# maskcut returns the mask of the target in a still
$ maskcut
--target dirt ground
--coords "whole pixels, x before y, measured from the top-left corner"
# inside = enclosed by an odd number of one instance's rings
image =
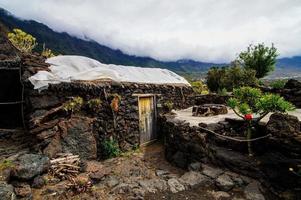
[[[158,172],[161,171],[168,172],[168,179],[174,177],[179,178],[186,172],[173,166],[165,160],[163,145],[159,143],[156,143],[149,146],[144,147],[134,152],[127,153],[120,157],[102,161],[88,161],[86,165],[86,171],[79,175],[87,177],[94,173],[102,173],[105,175],[101,179],[93,183],[93,187],[87,192],[76,194],[69,192],[66,188],[68,181],[56,182],[50,179],[47,185],[40,189],[33,189],[33,199],[60,199],[95,199],[114,200],[137,199],[146,199],[153,200],[166,199],[173,200],[198,199],[202,200],[215,199],[244,199],[242,190],[233,190],[230,192],[228,197],[215,197],[219,195],[214,195],[218,190],[213,186],[193,187],[195,188],[173,193],[169,191],[170,190],[150,192],[150,188],[158,187],[154,181],[155,185],[147,185],[150,180],[154,180],[160,183],[164,180],[158,176]],[[143,188],[144,182],[146,186]]]

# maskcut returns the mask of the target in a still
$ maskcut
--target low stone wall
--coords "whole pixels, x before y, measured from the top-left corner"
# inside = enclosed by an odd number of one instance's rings
[[[175,108],[185,108],[192,105],[191,98],[193,92],[191,87],[166,85],[134,84],[107,82],[90,82],[88,83],[78,82],[71,83],[63,83],[55,85],[51,85],[48,89],[41,92],[32,89],[28,82],[26,93],[26,112],[30,131],[38,140],[38,144],[36,149],[49,156],[54,157],[56,153],[67,151],[76,154],[80,154],[82,158],[91,159],[96,157],[101,158],[103,154],[101,149],[102,143],[105,139],[113,138],[118,141],[119,145],[122,150],[128,150],[139,145],[140,140],[139,125],[138,97],[133,94],[157,94],[157,103],[162,105],[166,102],[172,101]],[[85,103],[94,98],[99,98],[102,102],[100,108],[96,110],[90,110],[87,106],[83,106],[81,111],[68,117],[64,112],[57,112],[51,115],[38,124],[33,123],[42,116],[61,106],[72,97],[82,97]],[[112,95],[118,94],[121,98],[118,112],[113,112],[111,106]],[[91,142],[91,148],[81,148],[81,144],[87,144]],[[79,131],[84,132],[85,138],[78,133],[74,133]],[[158,108],[158,113],[163,112],[162,108]],[[73,133],[67,131],[71,129],[74,129]],[[81,122],[81,127],[75,127]],[[77,122],[78,117],[83,120]],[[83,152],[77,152],[79,148]],[[96,142],[96,151],[94,147]]]
[[[301,177],[296,175],[289,170],[290,167],[298,170],[298,166],[301,162],[301,144],[300,125],[297,118],[284,116],[280,117],[279,114],[273,114],[266,128],[262,127],[258,135],[269,133],[273,136],[253,143],[253,150],[256,152],[254,157],[249,157],[247,153],[247,143],[232,141],[217,137],[210,133],[205,131],[201,127],[191,126],[187,123],[173,120],[171,117],[161,121],[162,125],[162,132],[165,134],[166,156],[169,161],[182,168],[187,168],[191,163],[195,162],[210,163],[220,167],[229,169],[237,173],[254,178],[260,181],[271,194],[273,196],[280,198],[293,199],[300,195],[299,187],[301,183]],[[238,127],[233,121],[221,122],[217,124],[200,125],[221,134],[225,133],[229,136],[238,136],[238,132],[242,136],[241,123]],[[292,130],[287,134],[287,129]],[[283,134],[287,135],[284,138]],[[243,136],[241,139],[245,139]]]

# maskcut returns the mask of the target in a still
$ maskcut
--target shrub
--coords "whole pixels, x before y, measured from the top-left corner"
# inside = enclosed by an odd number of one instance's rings
[[[248,124],[247,139],[251,139],[252,129],[258,125],[259,121],[264,117],[270,112],[284,112],[294,110],[294,106],[290,103],[284,100],[284,98],[274,94],[264,94],[257,88],[246,87],[242,87],[233,91],[233,98],[230,98],[227,103],[230,108],[240,117],[245,120]],[[248,147],[249,155],[252,155],[251,142],[248,142]],[[258,117],[253,119],[253,114],[259,115]]]
[[[99,110],[101,107],[102,101],[98,98],[93,98],[95,99],[90,99],[87,103],[88,108],[93,111],[95,112]]]
[[[194,92],[198,94],[207,94],[209,93],[207,85],[201,81],[191,81],[190,83],[192,87]]]
[[[106,139],[108,140],[104,140],[102,144],[103,150],[103,154],[105,158],[111,158],[119,156],[121,153],[121,151],[117,142],[113,139]]]
[[[272,82],[271,81],[270,85],[272,88],[277,89],[283,89],[287,81],[285,80],[276,80]]]
[[[240,53],[238,58],[238,62],[247,69],[251,69],[256,71],[256,78],[262,78],[267,75],[268,75],[268,73],[274,70],[276,62],[276,59],[278,55],[277,50],[273,45],[270,47],[265,46],[264,43],[260,43],[262,44],[252,45],[251,43],[247,49],[247,50]]]
[[[63,105],[63,109],[67,112],[71,114],[72,114],[81,110],[83,103],[83,99],[80,97],[73,97],[72,99],[68,101]]]
[[[43,49],[41,53],[41,55],[47,58],[50,58],[55,56],[55,55],[52,51],[52,50],[45,47],[45,44],[43,44]]]
[[[34,48],[35,48],[37,44],[36,42],[36,38],[35,38],[29,34],[26,33],[19,29],[13,29],[13,32],[9,33],[8,32],[8,37],[11,42],[16,48],[22,52],[27,53],[31,53]]]
[[[8,168],[14,168],[15,166],[15,164],[10,160],[4,160],[0,162],[0,171],[2,171]]]
[[[166,112],[171,112],[172,108],[173,110],[174,104],[171,100],[169,100],[163,103],[163,108],[165,111]]]

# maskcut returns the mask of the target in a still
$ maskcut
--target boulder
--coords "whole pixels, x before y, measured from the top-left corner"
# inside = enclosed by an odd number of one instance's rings
[[[38,177],[35,177],[32,183],[32,187],[35,188],[42,188],[46,183],[46,179],[45,181],[44,177],[40,176],[36,176]]]
[[[38,175],[42,174],[48,170],[50,166],[50,162],[49,158],[43,155],[35,154],[25,154],[18,157],[15,162],[15,167],[13,171],[13,176],[19,179],[22,179],[29,180],[33,178]]]
[[[97,147],[96,140],[93,134],[92,129],[92,119],[83,117],[73,117],[69,120],[67,120],[59,123],[59,126],[62,131],[61,136],[61,147],[63,152],[66,152],[71,153],[75,155],[79,155],[81,159],[95,159],[97,156]]]
[[[275,113],[271,115],[266,127],[267,131],[268,134],[272,134],[273,136],[281,138],[292,137],[300,135],[300,123],[297,117],[291,115],[279,113]]]
[[[259,187],[260,187],[258,182],[254,181],[252,182],[245,187],[244,192],[245,196],[247,200],[265,200],[265,198],[260,191]]]
[[[14,190],[16,195],[19,197],[24,198],[31,198],[32,194],[32,193],[31,189],[29,185],[25,183],[19,183],[21,184],[17,184],[17,186],[15,186]]]
[[[146,192],[155,193],[155,192],[167,190],[168,186],[167,187],[167,182],[161,179],[150,179],[148,180],[140,180],[138,183]]]
[[[8,182],[10,178],[12,169],[10,168],[6,168],[2,170],[0,170],[0,181],[3,181]]]
[[[228,174],[222,174],[224,175],[220,175],[216,180],[216,185],[220,190],[225,191],[226,191],[226,192],[231,190],[234,186],[235,184],[230,177],[231,176],[226,175]]]
[[[8,184],[5,182],[0,182],[0,199],[3,200],[14,200],[16,199],[16,195],[15,195],[13,186]]]
[[[291,79],[287,81],[284,87],[286,89],[294,89],[301,88],[301,82],[298,81],[294,79]]]
[[[194,171],[189,171],[191,172],[187,172],[183,175],[181,177],[179,180],[181,183],[189,187],[191,187],[201,185],[206,185],[210,182],[210,178],[206,176]]]
[[[223,172],[224,171],[219,168],[215,168],[205,164],[202,165],[203,170],[201,172],[205,175],[213,179],[217,178],[217,177],[223,173]]]
[[[167,182],[171,192],[174,193],[175,193],[185,190],[185,189],[184,185],[181,184],[178,179],[174,178],[172,178],[167,181],[169,182]]]

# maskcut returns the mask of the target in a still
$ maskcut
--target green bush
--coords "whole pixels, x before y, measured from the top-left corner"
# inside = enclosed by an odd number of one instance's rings
[[[272,88],[277,89],[283,89],[287,81],[285,80],[276,80],[272,82],[271,81],[270,85]]]
[[[91,100],[87,101],[87,105],[89,109],[95,112],[99,110],[101,107],[102,102],[99,98],[95,98],[93,99],[89,99]]]
[[[207,94],[209,93],[207,85],[201,81],[190,81],[190,83],[194,92],[198,94]]]
[[[72,99],[68,101],[63,105],[63,109],[67,112],[71,114],[75,113],[76,112],[80,111],[83,105],[83,99],[80,97],[73,97]]]
[[[163,103],[163,109],[167,112],[171,112],[172,108],[173,110],[174,104],[171,100],[169,100]]]
[[[37,44],[36,42],[36,38],[35,38],[31,35],[26,33],[19,29],[13,29],[13,32],[9,33],[8,32],[8,37],[11,42],[16,48],[22,52],[27,53],[31,53],[34,48],[35,48]]]
[[[118,142],[113,139],[106,139],[108,140],[104,140],[102,144],[103,150],[103,154],[105,158],[111,158],[119,156],[121,154],[121,150],[120,150]]]

